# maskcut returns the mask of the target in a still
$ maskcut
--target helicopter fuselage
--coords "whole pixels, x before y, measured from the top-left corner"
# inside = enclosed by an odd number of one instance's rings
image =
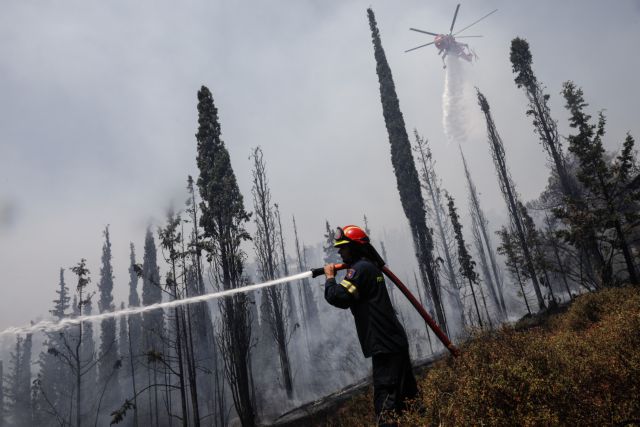
[[[449,34],[440,34],[435,37],[434,43],[440,54],[444,53],[444,56],[451,54],[464,59],[471,62],[473,58],[473,54],[469,50],[468,44],[457,42],[454,36]]]

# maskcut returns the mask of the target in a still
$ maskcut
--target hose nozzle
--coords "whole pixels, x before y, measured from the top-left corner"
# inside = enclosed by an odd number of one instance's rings
[[[312,274],[312,278],[316,278],[317,277],[325,274],[324,271],[324,267],[318,267],[320,268],[315,268],[311,269]],[[347,265],[343,263],[337,263],[339,264],[334,264],[334,267],[336,271],[342,270],[347,268]]]

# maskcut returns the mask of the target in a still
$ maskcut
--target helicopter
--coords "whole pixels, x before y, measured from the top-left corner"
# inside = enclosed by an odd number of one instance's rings
[[[414,28],[410,28],[410,30],[430,35],[435,36],[435,40],[431,42],[406,50],[405,53],[434,44],[438,50],[438,54],[442,56],[443,64],[443,68],[446,68],[445,59],[447,55],[452,55],[470,62],[474,59],[478,59],[476,53],[465,43],[460,42],[456,40],[456,36],[489,16],[499,9],[494,10],[458,31],[454,35],[453,31],[460,6],[458,3],[455,10],[449,34],[439,34]],[[457,38],[473,38],[482,37],[481,35],[458,36]]]

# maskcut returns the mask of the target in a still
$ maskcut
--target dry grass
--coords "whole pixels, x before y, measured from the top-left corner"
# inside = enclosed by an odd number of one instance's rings
[[[512,326],[478,336],[462,348],[462,356],[455,360],[448,358],[439,362],[419,380],[422,395],[417,405],[422,409],[407,412],[399,422],[405,426],[464,426],[487,425],[493,426],[618,425],[640,425],[640,319],[640,288],[618,288],[579,297],[564,314],[551,316],[540,324],[523,331]],[[355,397],[326,425],[353,426],[374,425],[370,391],[365,395]]]

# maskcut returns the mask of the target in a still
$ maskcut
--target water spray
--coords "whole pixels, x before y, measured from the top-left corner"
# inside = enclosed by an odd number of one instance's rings
[[[382,265],[381,270],[405,296],[435,334],[446,348],[449,350],[454,357],[458,357],[461,354],[459,350],[449,339],[434,320],[428,313],[422,305],[411,292],[400,280],[386,265]],[[313,278],[324,274],[324,268],[313,268],[311,271]],[[336,271],[345,269],[349,266],[345,264],[333,264]]]
[[[140,314],[159,309],[165,309],[190,304],[202,302],[223,297],[227,297],[239,293],[244,293],[284,283],[312,277],[312,271],[305,272],[261,283],[202,295],[183,299],[179,299],[140,307],[132,307],[117,311],[109,312],[93,315],[87,315],[65,318],[59,321],[40,321],[29,326],[19,327],[11,327],[0,332],[0,336],[11,334],[25,334],[40,331],[53,331],[60,330],[66,327],[79,324],[83,322],[89,322],[98,321],[130,315]]]
[[[85,322],[91,322],[148,312],[159,309],[166,309],[231,296],[238,293],[244,293],[289,282],[310,278],[314,278],[324,274],[324,268],[321,267],[293,275],[257,284],[181,299],[139,307],[132,307],[122,310],[92,315],[87,315],[65,318],[59,321],[41,321],[28,326],[8,328],[0,332],[0,336],[11,334],[26,334],[38,331],[56,331]],[[459,356],[459,351],[452,343],[406,286],[383,264],[382,271],[396,286],[402,292],[448,350],[455,356]],[[335,271],[347,269],[347,264],[334,264]]]

